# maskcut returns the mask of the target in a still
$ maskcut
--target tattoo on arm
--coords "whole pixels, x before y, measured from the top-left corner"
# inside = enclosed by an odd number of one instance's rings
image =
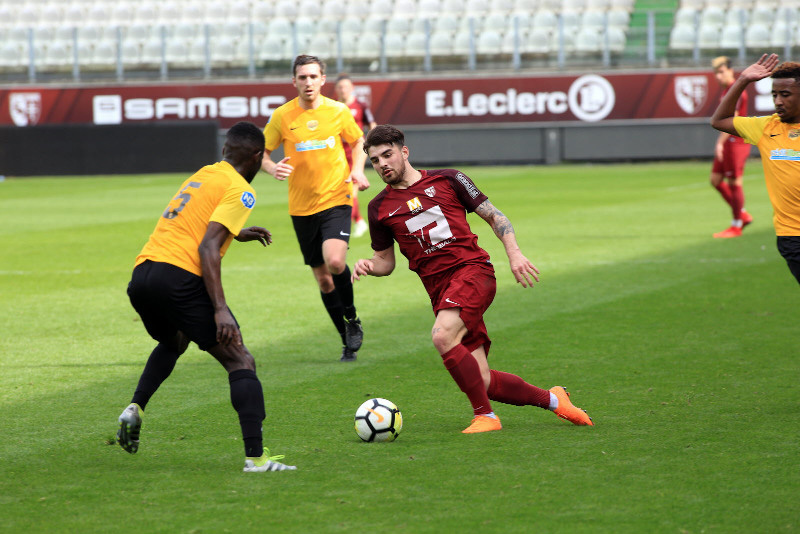
[[[514,229],[509,219],[487,199],[476,208],[475,212],[486,221],[492,228],[497,236],[500,237],[510,234],[515,234]]]

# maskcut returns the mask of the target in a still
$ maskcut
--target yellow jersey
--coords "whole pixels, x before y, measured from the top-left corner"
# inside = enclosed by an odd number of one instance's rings
[[[225,226],[231,234],[221,247],[220,254],[224,255],[234,237],[239,234],[249,216],[256,201],[254,188],[227,162],[223,161],[204,167],[184,182],[176,195],[167,206],[149,239],[135,261],[135,266],[147,260],[169,263],[202,277],[199,247],[210,222],[217,222]]]
[[[350,172],[342,142],[353,143],[363,136],[363,132],[357,125],[348,107],[342,103],[323,96],[321,105],[315,109],[309,110],[303,109],[296,98],[277,108],[264,130],[266,150],[273,151],[283,142],[284,155],[290,157],[288,163],[295,168],[288,178],[288,202],[290,215],[311,215],[339,205],[352,205],[352,184],[347,182]]]
[[[774,210],[773,222],[777,236],[800,236],[800,124],[789,124],[781,122],[777,114],[760,117],[734,117],[734,128],[746,142],[757,146],[761,154],[767,190]]]

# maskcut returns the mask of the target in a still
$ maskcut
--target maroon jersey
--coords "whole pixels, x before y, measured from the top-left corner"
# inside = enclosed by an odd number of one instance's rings
[[[478,246],[477,237],[471,230],[465,214],[473,211],[487,198],[465,174],[453,169],[439,170],[421,170],[422,178],[407,189],[395,189],[388,186],[369,203],[368,216],[373,250],[380,251],[393,247],[393,241],[397,241],[400,251],[409,260],[409,267],[423,279],[461,265],[490,262],[488,253]]]
[[[369,107],[363,102],[357,99],[356,98],[353,102],[347,105],[351,112],[356,123],[363,131],[365,126],[375,121],[374,117]],[[352,166],[352,148],[347,142],[342,141],[346,156],[349,165]]]

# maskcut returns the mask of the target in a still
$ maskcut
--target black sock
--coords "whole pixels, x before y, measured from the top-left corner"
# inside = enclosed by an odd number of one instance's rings
[[[344,271],[338,275],[332,274],[333,281],[339,296],[343,310],[344,316],[349,320],[356,319],[356,310],[354,304],[354,298],[353,287],[351,279],[351,272],[346,265]]]
[[[131,402],[139,405],[143,411],[152,396],[163,382],[171,373],[180,354],[160,343],[159,343],[152,352],[141,375],[136,389]]]
[[[345,337],[344,308],[340,299],[338,290],[334,289],[331,293],[321,293],[321,297],[324,305],[335,327],[339,333],[342,340],[342,344],[345,345]]]
[[[229,373],[231,403],[238,414],[245,448],[245,457],[259,457],[263,455],[262,425],[265,415],[263,392],[261,384],[255,372],[248,369],[241,369]]]

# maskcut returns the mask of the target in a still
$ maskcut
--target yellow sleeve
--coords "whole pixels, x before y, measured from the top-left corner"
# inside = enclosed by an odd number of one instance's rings
[[[352,144],[364,135],[362,129],[358,126],[349,109],[344,105],[341,113],[343,125],[341,136],[348,144]]]
[[[275,150],[280,144],[282,140],[281,127],[282,120],[281,122],[282,114],[279,110],[275,110],[271,116],[270,120],[264,129],[265,143],[265,148],[270,151]]]
[[[256,201],[254,193],[242,187],[232,186],[225,193],[221,201],[212,214],[209,220],[224,225],[234,236],[238,235],[244,226],[249,216]]]
[[[733,120],[734,127],[738,133],[747,143],[756,145],[761,138],[765,127],[771,116],[757,117],[747,117],[735,116]]]

